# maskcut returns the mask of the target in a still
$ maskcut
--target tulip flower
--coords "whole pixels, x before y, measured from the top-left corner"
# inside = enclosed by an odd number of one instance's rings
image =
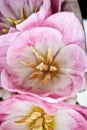
[[[6,63],[6,59],[2,57],[6,57],[7,50],[10,43],[13,43],[13,41],[18,35],[18,31],[22,31],[32,27],[39,26],[47,17],[53,13],[60,11],[61,5],[61,1],[59,0],[55,1],[45,0],[27,0],[23,0],[17,1],[19,0],[14,1],[10,0],[1,0],[0,3],[0,34],[6,34],[4,35],[0,35],[0,61],[0,73]],[[0,80],[0,87],[2,86]],[[56,9],[55,7],[56,5]]]
[[[34,97],[28,97],[25,95],[20,95],[22,96],[17,96],[4,101],[0,102],[0,130],[64,130],[62,129],[69,130],[87,130],[87,108],[86,108],[79,106],[72,105],[72,106],[65,103],[55,104],[49,104],[46,102],[40,100]],[[56,107],[57,109],[54,108]]]
[[[20,1],[16,0],[15,1],[9,0],[1,0],[0,3],[0,34],[6,33],[10,31],[11,32],[15,30],[15,27],[17,30],[17,26],[21,27],[23,24],[26,25],[28,24],[28,26],[33,26],[37,24],[39,20],[39,23],[41,23],[46,17],[50,15],[52,11],[51,10],[51,1],[49,0],[25,0],[27,1],[23,0],[18,0]]]
[[[54,98],[67,96],[71,97],[75,96],[77,92],[81,89],[84,83],[84,75],[87,70],[87,57],[83,49],[81,49],[78,45],[72,44],[67,45],[64,43],[62,34],[57,30],[52,28],[46,27],[38,27],[30,30],[31,31],[26,31],[14,40],[13,44],[10,45],[7,52],[7,58],[6,56],[7,62],[7,66],[2,70],[1,75],[1,81],[3,88],[7,89],[9,91],[29,94],[32,93],[42,96],[46,96]]]
[[[60,31],[60,32],[62,35],[64,43],[64,44],[68,45],[66,44],[73,44],[71,43],[78,45],[82,48],[84,49],[85,47],[85,38],[83,29],[80,23],[73,13],[69,13],[63,12],[65,13],[57,13],[49,17],[45,20],[41,23],[43,24],[39,24],[39,20],[38,22],[38,25],[36,26],[44,27],[48,27],[53,28],[59,31]],[[7,51],[11,43],[12,45],[13,41],[23,32],[15,31],[13,32],[15,33],[11,32],[7,34],[3,35],[0,36],[0,73],[2,69],[6,64],[6,59]],[[23,31],[24,27],[23,25],[22,31]],[[29,27],[26,28],[28,29],[31,27],[27,28]]]

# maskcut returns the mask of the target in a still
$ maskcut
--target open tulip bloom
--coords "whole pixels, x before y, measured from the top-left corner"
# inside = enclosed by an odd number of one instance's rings
[[[60,0],[14,0],[16,1],[8,0],[0,0],[0,34],[4,34],[8,32],[12,32],[16,30],[14,29],[20,30],[27,29],[29,27],[36,26],[38,23],[41,24],[45,18],[46,18],[53,13],[58,12],[60,11],[61,7],[61,5],[62,1]]]
[[[84,73],[86,72],[87,68],[87,58],[85,52],[77,45],[73,43],[71,44],[67,44],[67,45],[64,43],[62,34],[57,30],[49,27],[35,27],[37,28],[32,28],[31,30],[23,32],[20,36],[15,39],[13,43],[9,46],[6,57],[7,63],[7,64],[1,73],[1,80],[2,86],[6,89],[10,91],[29,94],[30,93],[34,93],[43,96],[50,96],[54,98],[56,97],[71,96],[75,96],[75,95],[82,87],[85,81],[84,80]]]
[[[37,24],[39,20],[40,24],[46,17],[50,15],[52,11],[51,8],[51,4],[50,0],[14,0],[16,1],[8,0],[1,0],[0,3],[0,34],[3,34],[13,30],[17,29],[17,25],[20,29],[22,25],[26,28],[27,23],[29,26],[33,26]]]
[[[74,105],[69,105],[65,103],[55,104],[50,104],[44,101],[42,101],[34,97],[29,97],[25,95],[20,95],[22,96],[17,96],[4,101],[0,102],[0,130],[64,130],[87,130],[87,108],[82,107]],[[53,107],[54,106],[56,107]]]

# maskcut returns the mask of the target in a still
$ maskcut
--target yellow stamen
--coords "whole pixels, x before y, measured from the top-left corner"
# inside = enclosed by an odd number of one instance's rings
[[[45,84],[47,84],[51,79],[51,74],[49,73],[47,74],[46,74],[44,79],[43,82]]]
[[[21,8],[21,18],[24,20],[27,18],[24,8]]]
[[[9,29],[5,28],[3,28],[2,31],[4,33],[8,33]]]
[[[36,57],[38,61],[43,61],[44,63],[44,59],[42,55],[41,57],[41,53],[40,55],[32,46],[31,49],[32,51]]]
[[[49,130],[48,127],[47,123],[45,122],[44,126],[46,130]]]
[[[47,59],[48,63],[51,63],[53,60],[53,56],[51,48],[48,49]]]
[[[29,77],[29,79],[33,79],[41,77],[43,74],[43,72],[39,71],[35,71],[37,72],[33,72]]]
[[[43,124],[43,118],[41,117],[37,119],[35,123],[35,128],[38,128],[42,126]]]
[[[53,130],[55,129],[51,127],[46,124],[45,126],[46,130]]]
[[[28,126],[29,130],[54,130],[55,124],[54,116],[49,115],[45,113],[43,109],[35,106],[32,110],[33,111],[29,111],[31,112],[27,114],[29,115],[27,115],[21,119],[17,121],[14,122],[18,124],[21,125],[19,124],[24,124]]]
[[[24,8],[21,8],[21,18],[17,20],[16,20],[12,18],[7,17],[6,19],[13,27],[14,25],[14,27],[22,22],[27,18],[25,13]]]
[[[12,25],[15,25],[15,20],[11,18],[8,18],[7,16],[6,20]]]
[[[40,10],[38,8],[35,8],[34,12],[36,13]]]
[[[32,121],[33,120],[37,120],[36,119],[41,116],[41,113],[39,112],[33,112],[31,116]]]
[[[20,63],[29,67],[35,68],[36,66],[36,64],[28,62],[20,61]]]
[[[33,130],[44,130],[42,126],[39,127],[35,128],[31,129]]]
[[[52,122],[53,120],[53,118],[52,117],[48,115],[44,115],[45,119],[46,122],[49,123],[47,122]]]
[[[25,117],[17,121],[15,121],[15,123],[20,124],[22,124],[26,122],[27,117]]]
[[[54,65],[54,59],[51,48],[48,49],[47,56],[42,56],[37,50],[36,51],[34,47],[31,47],[31,50],[32,52],[35,56],[37,62],[35,63],[37,64],[28,62],[20,61],[20,63],[29,67],[33,67],[31,68],[35,69],[34,72],[33,71],[29,77],[29,80],[37,78],[41,79],[43,84],[47,84],[50,80],[51,81],[52,74],[55,75],[53,74],[57,73],[58,68]]]
[[[57,71],[58,70],[57,67],[53,66],[50,66],[50,71],[53,72]]]
[[[41,63],[37,66],[35,67],[41,71],[46,70],[48,70],[48,66],[46,65],[42,62],[43,63]]]
[[[14,24],[17,25],[21,23],[22,22],[24,21],[21,19],[18,20],[14,20]]]

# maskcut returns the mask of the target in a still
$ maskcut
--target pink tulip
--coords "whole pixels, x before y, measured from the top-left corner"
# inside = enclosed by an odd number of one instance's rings
[[[41,25],[39,22],[39,20],[37,26],[38,26],[42,27],[41,26],[53,28],[59,31],[60,31],[60,34],[61,32],[63,38],[64,44],[73,44],[71,43],[78,45],[82,48],[85,48],[85,37],[83,29],[80,23],[73,13],[67,13],[63,12],[65,13],[57,13],[47,18],[44,22],[44,19]],[[23,33],[21,32],[20,32],[16,30],[17,31],[11,32],[5,35],[1,35],[0,38],[0,72],[5,65],[6,63],[6,55],[9,45],[13,43],[13,42],[16,38],[17,37],[21,34],[19,33]],[[23,27],[20,23],[21,26],[17,25],[22,28],[20,29],[18,29],[22,31],[26,29],[26,27],[23,23]],[[30,29],[30,23],[29,25],[28,23],[29,27],[27,25],[27,30],[31,30],[33,27]]]
[[[65,45],[62,34],[57,30],[52,28],[46,27],[37,27],[23,33],[18,37],[14,40],[13,44],[11,44],[7,52],[7,64],[6,66],[1,73],[1,80],[2,86],[6,89],[10,91],[29,94],[32,93],[42,96],[46,96],[55,98],[60,97],[67,97],[65,96],[73,97],[82,87],[84,83],[84,75],[87,70],[87,57],[84,51],[78,46],[74,44]]]
[[[79,106],[74,105],[69,105],[65,103],[61,103],[57,105],[58,104],[50,104],[46,102],[40,100],[34,97],[29,97],[25,95],[20,95],[22,96],[17,96],[7,100],[0,102],[0,130],[64,130],[87,130],[87,108],[86,108]]]
[[[51,6],[51,1],[49,0],[25,0],[27,1],[23,0],[14,0],[16,1],[10,0],[1,0],[0,3],[0,34],[5,33],[7,33],[9,31],[14,31],[16,27],[17,30],[17,26],[20,27],[24,24],[25,27],[28,23],[28,26],[36,26],[38,22],[38,20],[40,24],[44,19],[50,15],[52,11]]]
[[[59,12],[61,8],[61,0],[50,1],[50,0],[19,0],[21,1],[17,0],[14,1],[10,0],[1,0],[0,3],[0,34],[5,34],[7,35],[3,35],[5,36],[0,35],[0,58],[1,56],[0,63],[0,73],[6,63],[6,55],[8,47],[11,44],[9,43],[13,43],[13,41],[18,34],[17,32],[19,31],[23,31],[29,28],[30,29],[32,27],[39,26],[47,17],[53,13]],[[0,87],[2,86],[0,80]],[[8,34],[6,34],[7,32]]]

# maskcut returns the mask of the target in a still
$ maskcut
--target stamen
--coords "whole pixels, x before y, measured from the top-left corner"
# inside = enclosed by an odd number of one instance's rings
[[[46,122],[45,122],[44,126],[46,130],[49,130],[49,128]]]
[[[33,120],[37,120],[36,119],[41,116],[41,113],[39,112],[33,112],[31,116],[32,121]]]
[[[33,120],[29,117],[25,117],[20,120],[14,122],[18,124],[31,123],[32,121]]]
[[[54,130],[54,128],[53,128],[47,125],[49,124],[45,123],[45,129],[48,130]]]
[[[17,25],[21,23],[22,21],[23,23],[23,19],[18,19],[20,20],[14,20],[15,25]]]
[[[51,48],[48,49],[47,59],[48,63],[51,63],[53,60],[53,56]]]
[[[39,127],[35,128],[31,129],[33,130],[44,130],[42,126]]]
[[[52,117],[48,115],[44,115],[46,123],[47,122],[48,123],[53,121],[53,118]]]
[[[32,113],[25,116],[21,119],[17,121],[15,121],[15,123],[20,124],[25,124],[29,126],[29,130],[54,130],[55,125],[54,122],[55,124],[54,116],[47,115],[43,110],[44,109],[42,109],[38,107],[33,107],[35,108],[31,110],[33,110]]]
[[[44,79],[43,82],[45,84],[47,84],[51,79],[51,74],[49,73],[47,74],[46,74]]]
[[[43,72],[41,71],[35,71],[37,72],[33,72],[29,77],[29,79],[33,79],[41,77],[43,74]]]
[[[29,67],[35,68],[36,66],[36,64],[28,62],[20,61],[20,63]]]
[[[27,18],[24,8],[21,8],[21,18],[24,20]]]
[[[58,70],[57,67],[53,66],[50,66],[50,70],[48,71],[54,72]]]
[[[12,25],[15,26],[15,20],[11,18],[8,18],[7,16],[6,20]]]
[[[23,7],[22,9],[21,7],[21,18],[17,20],[16,20],[12,18],[7,17],[6,20],[14,27],[24,21],[27,17],[26,18],[26,14]]]
[[[42,55],[41,57],[41,53],[40,55],[32,46],[31,49],[32,51],[36,57],[38,61],[43,61],[44,63],[44,59]]]
[[[36,13],[40,10],[38,8],[35,8],[34,12]]]
[[[2,31],[4,33],[8,33],[9,29],[5,28],[3,28]]]
[[[43,63],[41,63],[37,66],[35,67],[41,71],[46,70],[47,71],[48,70],[48,66],[46,65],[42,62]]]
[[[37,119],[35,123],[35,127],[34,128],[38,128],[42,127],[43,123],[43,117],[41,117]],[[39,129],[35,129],[37,130]]]
[[[27,121],[25,120],[28,118],[25,117],[17,121],[14,122],[18,124],[22,124]]]

